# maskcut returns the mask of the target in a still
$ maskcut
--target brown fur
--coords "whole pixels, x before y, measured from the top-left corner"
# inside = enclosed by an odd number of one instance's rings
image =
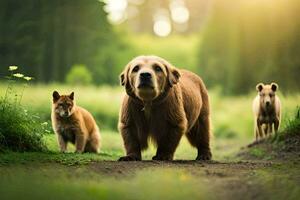
[[[67,148],[67,143],[70,142],[74,144],[76,148],[76,152],[80,153],[85,152],[91,152],[98,153],[100,146],[100,134],[99,129],[94,119],[90,113],[86,110],[76,105],[74,101],[74,92],[69,95],[59,95],[59,93],[54,90],[53,94],[52,115],[51,114],[53,128],[58,137],[58,141],[60,148],[61,152],[66,152]]]
[[[263,83],[259,83],[256,87],[257,92],[258,90],[258,94],[256,97],[253,102],[254,124],[254,130],[256,141],[265,137],[267,137],[271,135],[273,131],[273,124],[274,126],[274,132],[276,133],[278,130],[280,125],[281,115],[281,105],[279,97],[275,94],[278,89],[278,85],[276,83],[272,83],[269,85],[264,85]]]
[[[177,69],[160,57],[152,56],[141,56],[134,59],[126,66],[124,71],[120,76],[121,84],[125,86],[127,94],[124,98],[120,112],[119,125],[119,129],[123,139],[126,152],[126,156],[120,158],[120,161],[141,160],[141,151],[148,147],[148,140],[150,137],[157,147],[157,152],[152,160],[172,160],[176,149],[181,139],[182,135],[186,135],[190,144],[198,149],[198,153],[197,160],[207,160],[211,159],[210,142],[210,116],[209,99],[206,87],[200,78],[192,72]],[[141,79],[141,73],[146,73],[151,74],[151,81],[148,81],[144,88]],[[138,67],[138,71],[134,72]]]

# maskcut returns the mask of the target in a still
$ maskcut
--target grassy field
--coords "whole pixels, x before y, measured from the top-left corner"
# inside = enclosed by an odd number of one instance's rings
[[[77,104],[89,110],[95,116],[97,123],[100,127],[103,136],[102,151],[106,153],[116,152],[120,156],[123,152],[121,136],[117,132],[117,125],[119,108],[124,94],[123,88],[119,87],[101,86],[102,87],[90,86],[83,86],[73,87],[64,85],[52,84],[50,85],[32,85],[24,89],[22,85],[18,85],[13,88],[18,95],[24,90],[22,101],[23,106],[28,110],[41,118],[41,120],[47,122],[50,133],[46,136],[45,140],[51,151],[57,151],[57,146],[51,126],[50,115],[51,115],[52,93],[55,89],[62,94],[67,94],[75,91],[75,99]],[[243,96],[223,96],[216,90],[210,90],[210,95],[212,114],[212,128],[213,132],[212,143],[215,159],[222,159],[236,151],[240,148],[253,140],[253,119],[251,107],[252,100],[256,94],[255,91],[251,94]],[[300,101],[300,94],[284,96],[279,94],[282,101],[283,108],[282,127],[294,113],[295,108]],[[193,159],[196,155],[196,151],[187,142],[184,137],[175,156],[178,159]],[[145,158],[150,158],[154,152],[153,148],[148,151],[144,152]],[[7,85],[2,83],[0,86],[0,96],[3,96]]]
[[[103,130],[116,133],[117,129],[118,114],[123,95],[124,95],[124,89],[120,87],[100,86],[102,87],[90,86],[78,86],[74,87],[56,84],[52,84],[50,85],[32,85],[24,90],[23,86],[16,86],[15,90],[19,92],[25,90],[21,101],[25,108],[39,116],[45,121],[50,122],[51,107],[52,101],[52,92],[56,90],[63,94],[71,93],[73,90],[75,93],[75,97],[77,104],[89,110],[95,117],[99,126]],[[242,96],[225,96],[221,95],[218,89],[209,90],[212,113],[212,123],[214,135],[219,138],[228,137],[243,139],[251,139],[253,135],[252,101],[256,94],[255,89],[253,89],[253,93]],[[300,94],[295,94],[283,96],[280,92],[279,95],[282,101],[283,113],[282,117],[284,126],[285,122],[294,112],[295,108],[299,105],[300,99]],[[7,85],[3,83],[0,83],[0,96],[4,95]]]
[[[251,108],[251,103],[255,93],[237,97],[223,96],[216,90],[210,90],[213,129],[214,135],[212,139],[213,157],[214,161],[206,162],[182,161],[186,160],[193,160],[196,156],[196,150],[191,147],[184,137],[175,155],[176,162],[154,162],[150,161],[127,163],[113,162],[124,154],[121,136],[117,132],[118,113],[121,100],[124,94],[122,87],[71,87],[54,84],[52,85],[34,85],[25,89],[22,99],[24,107],[48,123],[50,132],[45,135],[44,140],[49,150],[48,152],[34,152],[18,153],[14,152],[0,153],[0,187],[1,199],[68,199],[72,198],[81,199],[181,199],[189,197],[191,199],[257,199],[280,199],[284,198],[295,199],[300,196],[300,191],[295,186],[299,180],[299,161],[289,161],[285,163],[274,163],[268,159],[257,162],[249,162],[235,156],[240,148],[253,141],[253,126]],[[69,153],[63,154],[59,153],[55,136],[50,126],[51,96],[54,89],[62,93],[69,93],[74,90],[77,104],[87,108],[96,118],[97,122],[100,126],[102,137],[101,154],[73,154],[74,147],[70,144]],[[280,94],[283,106],[283,126],[290,116],[294,115],[294,111],[300,99],[300,94],[284,96]],[[143,153],[143,159],[150,160],[156,150],[152,147]],[[0,97],[5,92],[6,84],[0,84]],[[23,91],[23,86],[16,86],[14,90]],[[261,155],[259,150],[252,152]],[[284,189],[278,192],[272,193],[280,189]]]

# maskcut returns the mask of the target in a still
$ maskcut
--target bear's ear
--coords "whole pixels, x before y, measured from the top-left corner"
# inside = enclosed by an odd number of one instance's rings
[[[70,99],[73,100],[74,100],[74,92],[72,92],[69,96]]]
[[[52,95],[53,99],[53,101],[54,103],[58,101],[60,97],[60,94],[56,91],[54,91]]]
[[[123,87],[125,85],[127,80],[125,79],[127,79],[125,75],[125,71],[124,71],[119,75],[120,83]]]
[[[131,62],[129,62],[125,67],[124,71],[119,75],[120,83],[121,85],[125,87],[126,93],[130,96],[134,97],[135,95],[131,86],[129,79],[129,72],[131,64]]]
[[[263,89],[264,85],[263,83],[260,83],[256,85],[256,90],[259,92]]]
[[[167,76],[170,87],[171,87],[175,84],[177,84],[181,75],[180,74],[179,70],[174,67],[167,61],[163,59],[160,59],[160,61],[165,67],[167,71]]]
[[[272,84],[271,82],[271,88],[275,93],[278,89],[278,84],[277,84],[273,82]]]
[[[127,87],[128,85],[128,80],[129,82],[128,77],[128,73],[130,68],[131,62],[129,62],[125,67],[123,72],[119,75],[120,83],[121,85]]]
[[[181,76],[179,71],[177,69],[173,68],[174,69],[170,69],[169,76],[168,81],[169,79],[169,83],[171,86],[178,83],[180,76]]]

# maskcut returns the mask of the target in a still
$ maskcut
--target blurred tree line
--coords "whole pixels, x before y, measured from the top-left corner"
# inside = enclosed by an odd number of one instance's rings
[[[106,14],[103,10],[104,3],[96,0],[0,0],[0,28],[1,32],[0,43],[0,73],[5,74],[8,65],[17,65],[21,67],[25,73],[33,76],[40,81],[63,81],[71,66],[78,64],[85,65],[91,72],[96,83],[118,83],[118,77],[115,76],[125,64],[119,61],[118,56],[122,56],[119,52],[127,48],[126,43],[121,41],[113,31],[111,26],[107,21]]]
[[[87,81],[99,84],[118,84],[118,75],[129,60],[139,54],[156,54],[169,60],[176,66],[189,69],[199,73],[209,87],[221,86],[225,94],[240,94],[253,91],[257,82],[277,82],[282,90],[289,91],[300,90],[299,78],[300,73],[300,0],[230,0],[226,1],[216,0],[211,4],[211,0],[199,0],[186,1],[186,5],[190,11],[189,32],[194,32],[190,35],[175,35],[165,38],[160,38],[153,36],[151,26],[153,18],[151,16],[160,6],[166,9],[170,1],[154,1],[159,3],[154,3],[150,0],[134,6],[139,11],[135,17],[129,18],[124,25],[112,27],[107,20],[107,14],[103,9],[105,3],[95,0],[0,0],[0,76],[6,74],[6,70],[9,65],[19,65],[24,73],[34,76],[40,82],[61,81],[77,82],[78,74],[86,71],[83,67],[87,68],[92,78],[84,76]],[[82,66],[80,70],[71,71],[72,66]],[[199,5],[202,11],[195,15]],[[133,5],[129,4],[128,13],[131,9]],[[131,30],[131,26],[140,28]]]
[[[300,83],[299,79],[300,73],[300,0],[279,0],[275,1],[265,0],[253,0],[249,1],[237,0],[221,1],[223,0],[216,0],[212,12],[202,39],[198,59],[199,72],[209,86],[221,85],[225,93],[230,94],[241,94],[255,89],[256,83],[261,82],[268,83],[272,81],[277,81],[282,90],[287,91],[300,90]]]

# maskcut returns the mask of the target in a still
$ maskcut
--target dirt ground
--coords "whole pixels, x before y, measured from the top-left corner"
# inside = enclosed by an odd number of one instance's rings
[[[243,199],[286,199],[299,199],[300,195],[300,157],[286,163],[282,160],[271,161],[265,160],[231,161],[212,161],[206,162],[177,160],[172,162],[158,161],[125,162],[109,161],[98,161],[92,162],[86,165],[80,165],[68,166],[56,163],[28,163],[11,166],[11,164],[0,166],[1,171],[0,176],[5,179],[0,180],[0,185],[4,186],[0,190],[7,198],[3,199],[16,199],[20,196],[11,196],[15,194],[7,189],[7,185],[14,186],[20,183],[15,177],[22,177],[21,184],[24,180],[24,183],[18,187],[25,191],[32,190],[35,184],[41,186],[40,191],[47,191],[56,198],[60,199],[51,187],[53,181],[62,185],[61,191],[62,193],[70,187],[73,189],[78,185],[86,185],[92,181],[97,187],[101,188],[98,183],[112,191],[108,194],[118,194],[115,199],[154,199],[158,198],[171,199],[181,199],[180,194],[190,195],[190,199]],[[34,192],[30,192],[26,199],[33,199],[37,198]],[[30,182],[31,177],[35,180],[39,183]],[[28,190],[25,185],[32,185]],[[126,198],[122,198],[122,194],[127,195]],[[59,181],[60,176],[66,177]],[[202,197],[198,197],[197,190]],[[24,195],[18,191],[18,195]],[[98,195],[92,195],[93,199]],[[112,199],[114,198],[100,198],[103,199]],[[157,190],[157,194],[152,193]],[[175,195],[174,190],[178,190]],[[140,192],[135,194],[136,190]],[[150,186],[151,191],[148,191]]]
[[[250,171],[254,169],[263,168],[273,165],[271,161],[246,161],[230,162],[208,161],[204,162],[198,161],[191,161],[177,160],[175,161],[152,161],[130,162],[122,162],[108,161],[96,162],[89,165],[90,169],[98,173],[105,175],[112,175],[117,178],[121,178],[133,176],[137,171],[141,170],[159,168],[183,169],[187,171],[195,176],[201,176],[203,175],[219,177],[238,176],[242,173]]]
[[[113,176],[118,179],[127,179],[134,176],[141,171],[148,170],[162,169],[183,170],[182,173],[187,172],[194,178],[199,179],[207,187],[206,189],[212,194],[211,198],[216,199],[280,199],[285,196],[285,194],[278,196],[269,196],[269,192],[272,192],[273,188],[272,183],[274,180],[263,182],[257,177],[260,176],[260,172],[271,171],[265,176],[272,176],[276,173],[280,178],[284,173],[278,173],[276,170],[272,171],[273,168],[280,167],[284,168],[289,167],[280,162],[264,161],[249,161],[227,162],[209,161],[211,162],[185,161],[179,161],[167,162],[150,161],[134,162],[115,162],[107,161],[94,163],[90,164],[89,169],[97,173],[109,176]],[[285,174],[294,181],[300,183],[299,173],[296,177],[295,174],[292,170],[289,174]],[[293,167],[300,169],[300,162],[298,161],[293,164]],[[285,185],[285,180],[282,180],[278,185]],[[293,199],[295,197],[286,197],[289,199]]]
[[[252,200],[269,199],[300,200],[300,155],[298,150],[289,151],[278,153],[268,144],[241,150],[238,155],[227,159],[208,161],[189,161],[185,160],[165,161],[153,161],[149,160],[129,162],[121,162],[109,160],[93,160],[86,162],[78,162],[78,158],[71,154],[62,155],[58,154],[22,154],[18,153],[0,157],[0,193],[0,199],[115,199],[150,199],[193,199]],[[90,158],[83,155],[78,155],[84,160]],[[41,160],[42,156],[46,159]],[[53,159],[56,155],[58,158]]]

